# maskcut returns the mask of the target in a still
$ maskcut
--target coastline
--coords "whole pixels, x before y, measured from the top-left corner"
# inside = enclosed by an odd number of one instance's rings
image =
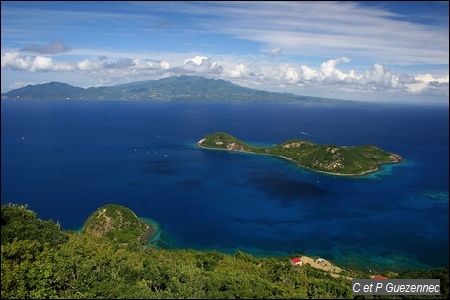
[[[333,175],[344,177],[356,177],[374,173],[380,170],[379,169],[379,168],[362,172],[357,174],[346,174],[329,172],[311,169],[300,164],[296,161],[290,158],[283,156],[276,155],[264,153],[256,153],[248,151],[231,150],[225,149],[212,148],[203,146],[200,143],[205,139],[203,139],[196,143],[201,148],[211,150],[225,151],[232,152],[245,153],[252,154],[256,155],[269,156],[285,159],[293,162],[299,167],[307,170],[310,171],[324,174]],[[397,161],[381,163],[377,164],[379,165],[395,163],[401,162],[398,159]]]
[[[147,217],[137,217],[141,220],[147,225],[147,229],[143,232],[139,238],[143,243],[148,244],[150,243],[159,237],[160,231],[160,224],[155,220],[151,218]]]

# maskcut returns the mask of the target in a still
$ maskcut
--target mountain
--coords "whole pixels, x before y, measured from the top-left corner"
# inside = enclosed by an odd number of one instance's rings
[[[351,101],[314,97],[302,96],[289,93],[279,93],[263,91],[255,89],[246,88],[221,79],[211,79],[195,76],[175,76],[157,80],[143,81],[117,85],[113,86],[91,87],[86,89],[72,86],[68,84],[56,82],[35,85],[31,85],[10,91],[1,95],[1,100],[67,100],[71,99],[76,100],[158,100],[209,101],[264,101],[287,102],[301,102],[308,103],[355,102]]]

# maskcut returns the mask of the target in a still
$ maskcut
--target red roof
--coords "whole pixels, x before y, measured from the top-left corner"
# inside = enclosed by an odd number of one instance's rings
[[[296,264],[297,263],[301,263],[302,261],[300,258],[296,257],[294,258],[292,258],[290,259],[291,263]]]
[[[371,278],[376,279],[388,279],[388,277],[385,277],[380,275],[376,275]]]

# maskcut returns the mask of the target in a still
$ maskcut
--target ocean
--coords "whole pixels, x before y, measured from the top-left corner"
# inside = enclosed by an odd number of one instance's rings
[[[224,103],[153,101],[65,101],[1,101],[1,203],[27,204],[41,219],[59,222],[63,229],[79,230],[91,213],[101,206],[112,203],[129,207],[140,217],[155,220],[161,232],[152,242],[156,247],[204,250],[216,250],[230,254],[240,250],[255,256],[287,256],[298,254],[323,257],[341,266],[365,269],[398,271],[449,266],[449,211],[448,207],[449,175],[449,107],[405,104],[313,104],[248,102]],[[292,138],[303,139],[316,143],[349,146],[371,144],[404,157],[400,164],[383,165],[378,172],[362,176],[342,177],[311,172],[281,158],[198,148],[196,143],[206,135],[217,131],[228,132],[244,142],[260,146],[277,144]]]

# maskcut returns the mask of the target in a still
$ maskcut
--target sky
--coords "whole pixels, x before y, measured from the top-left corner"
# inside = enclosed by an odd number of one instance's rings
[[[1,1],[1,93],[25,86],[57,81],[84,88],[104,86],[183,75],[192,75],[215,79],[223,79],[242,86],[268,91],[293,93],[301,95],[363,101],[394,102],[449,103],[449,1],[273,1],[136,1]]]

